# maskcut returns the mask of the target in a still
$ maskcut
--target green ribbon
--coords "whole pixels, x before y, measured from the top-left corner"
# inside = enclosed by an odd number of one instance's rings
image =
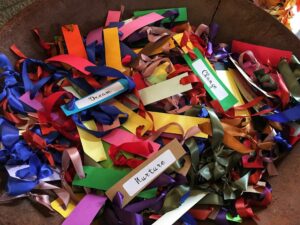
[[[198,203],[199,204],[223,205],[223,200],[227,200],[236,199],[241,193],[247,189],[249,176],[248,171],[243,172],[244,175],[239,179],[235,181],[232,180],[230,173],[236,166],[238,166],[241,159],[241,154],[225,147],[223,143],[224,130],[218,117],[212,109],[207,109],[211,120],[212,132],[211,145],[203,151],[200,156],[198,147],[194,138],[190,138],[184,143],[189,150],[192,162],[192,169],[188,172],[188,177],[190,180],[190,186],[194,189],[204,190],[210,192],[205,198]],[[197,107],[189,111],[188,114],[193,114],[198,113],[199,108]]]
[[[179,207],[181,203],[180,201],[183,195],[190,191],[190,186],[180,185],[170,190],[167,194],[164,201],[163,205],[161,209],[161,212],[164,213],[171,211]]]
[[[92,188],[100,190],[105,191],[109,189],[113,186],[121,179],[127,175],[130,171],[129,169],[127,170],[122,169],[122,170],[114,168],[101,168],[86,166],[83,167],[86,177],[82,179],[81,179],[76,175],[72,183],[73,185],[85,187]],[[156,196],[157,188],[153,188],[151,189],[145,190],[137,195],[139,197],[147,199],[148,199],[152,198]]]
[[[224,133],[223,127],[218,117],[214,111],[212,109],[208,108],[207,109],[207,110],[209,114],[211,120],[212,132],[211,146],[213,151],[215,151],[221,144],[222,146],[223,141]]]
[[[264,90],[269,92],[274,91],[276,91],[278,88],[277,84],[272,77],[268,74],[266,74],[264,69],[259,69],[261,70],[254,71],[254,73],[256,77],[257,78],[260,85]]]
[[[233,216],[229,213],[226,214],[226,218],[229,222],[230,221],[238,223],[242,223],[243,222],[242,218],[238,215],[234,217],[235,216]]]

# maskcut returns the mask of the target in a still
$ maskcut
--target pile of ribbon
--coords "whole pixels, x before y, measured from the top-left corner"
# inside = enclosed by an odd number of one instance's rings
[[[266,207],[272,200],[272,189],[266,178],[277,175],[276,162],[285,156],[300,138],[300,103],[300,62],[291,52],[246,43],[234,40],[229,44],[214,42],[219,28],[217,24],[193,26],[187,21],[187,8],[176,8],[141,11],[135,11],[132,18],[123,20],[123,8],[118,11],[108,11],[106,23],[83,36],[77,24],[63,25],[52,41],[45,41],[37,28],[32,31],[45,52],[46,60],[29,58],[30,52],[22,53],[22,46],[12,45],[11,49],[19,58],[14,67],[5,55],[0,54],[1,80],[0,165],[7,170],[6,190],[1,194],[0,205],[22,198],[36,202],[52,211],[56,211],[64,217],[64,225],[86,225],[95,220],[102,224],[134,225],[197,224],[197,220],[211,220],[218,224],[240,223],[247,218],[258,220],[253,207]]]

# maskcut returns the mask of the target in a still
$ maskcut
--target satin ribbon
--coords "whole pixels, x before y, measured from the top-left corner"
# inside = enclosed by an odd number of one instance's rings
[[[7,203],[11,202],[16,199],[23,198],[27,198],[47,208],[51,211],[54,211],[51,206],[49,197],[50,196],[46,195],[37,194],[29,192],[25,194],[21,194],[16,196],[10,196],[6,193],[2,194],[0,197],[0,204],[3,203]]]

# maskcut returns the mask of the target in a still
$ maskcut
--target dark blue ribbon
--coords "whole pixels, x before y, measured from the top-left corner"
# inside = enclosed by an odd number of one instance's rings
[[[300,104],[297,105],[282,112],[269,115],[263,116],[269,120],[278,122],[283,123],[291,122],[292,121],[296,121],[300,119]]]

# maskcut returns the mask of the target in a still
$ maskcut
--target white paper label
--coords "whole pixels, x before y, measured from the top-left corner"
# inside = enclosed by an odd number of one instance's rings
[[[196,204],[208,194],[206,193],[199,193],[194,195],[194,194],[190,196],[177,208],[173,210],[168,212],[163,215],[155,222],[151,225],[169,225],[173,224],[181,217],[187,212]]]
[[[91,105],[107,98],[108,98],[114,94],[124,89],[124,86],[119,82],[115,82],[115,83],[109,86],[94,93],[79,100],[75,103],[78,108],[81,109]]]
[[[199,59],[195,61],[192,64],[194,68],[198,73],[202,80],[214,94],[219,101],[221,101],[229,95],[223,87],[209,70],[201,59]]]
[[[123,185],[123,187],[130,196],[134,196],[137,193],[142,190],[170,166],[177,160],[171,151],[172,150],[167,150],[155,159],[145,167],[142,169],[126,182]]]
[[[175,77],[151,86],[147,87],[143,89],[139,90],[140,97],[144,105],[147,105],[166,98],[191,90],[193,88],[191,84],[188,84],[184,85],[180,84],[180,80],[184,77],[188,76],[188,73],[184,73]]]

